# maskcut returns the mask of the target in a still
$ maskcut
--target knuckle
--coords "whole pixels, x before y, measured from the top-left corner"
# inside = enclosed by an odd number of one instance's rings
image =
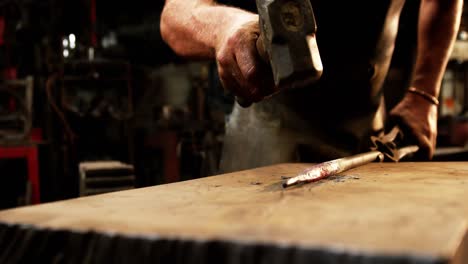
[[[232,48],[236,47],[239,41],[240,36],[238,36],[240,35],[236,33],[228,37],[226,41],[226,45],[231,48]]]
[[[225,67],[229,65],[230,64],[230,60],[228,54],[224,52],[221,52],[217,54],[216,59],[220,67]]]
[[[254,82],[258,80],[258,71],[257,67],[253,66],[251,66],[247,68],[247,69],[244,73],[245,79],[249,82]]]

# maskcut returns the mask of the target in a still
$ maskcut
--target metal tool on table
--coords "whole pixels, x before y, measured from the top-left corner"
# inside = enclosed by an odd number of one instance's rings
[[[372,144],[371,151],[347,157],[337,159],[317,164],[312,167],[307,169],[295,177],[287,179],[283,184],[284,188],[302,183],[315,182],[336,174],[346,171],[350,169],[376,161],[382,162],[387,158],[394,162],[397,162],[409,155],[418,151],[419,147],[416,145],[402,145],[404,141],[404,136],[402,131],[399,126],[394,126],[389,133],[371,137]]]
[[[271,67],[273,75],[276,92],[289,88],[300,87],[313,83],[319,79],[322,75],[323,67],[319,51],[316,40],[317,27],[313,10],[309,0],[256,0],[256,3],[259,16],[259,21],[260,35],[257,41],[257,49],[260,55]],[[237,102],[244,107],[248,107],[252,103],[242,98],[236,97]]]

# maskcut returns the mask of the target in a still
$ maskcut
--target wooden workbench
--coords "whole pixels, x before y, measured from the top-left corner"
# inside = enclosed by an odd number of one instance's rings
[[[281,188],[282,176],[293,176],[312,164],[283,164],[200,179],[126,191],[118,192],[0,211],[0,263],[15,263],[19,260],[30,260],[35,263],[45,260],[50,263],[285,263],[468,263],[468,162],[402,162],[398,163],[371,163],[319,182],[285,189]]]

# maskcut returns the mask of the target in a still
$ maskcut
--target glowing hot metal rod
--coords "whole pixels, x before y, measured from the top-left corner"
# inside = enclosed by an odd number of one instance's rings
[[[337,159],[321,163],[307,169],[298,175],[285,181],[282,185],[285,188],[302,183],[306,183],[315,182],[333,175],[346,171],[350,169],[376,161],[382,162],[386,156],[392,160],[392,161],[397,162],[407,155],[418,151],[419,147],[415,145],[406,146],[398,149],[395,140],[399,137],[401,138],[403,134],[399,127],[395,126],[389,133],[382,136],[375,137],[371,137],[373,146],[369,152],[364,153]]]

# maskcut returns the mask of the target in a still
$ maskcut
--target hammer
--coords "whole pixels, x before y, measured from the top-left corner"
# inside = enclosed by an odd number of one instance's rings
[[[313,10],[311,5],[310,0],[256,0],[256,3],[259,16],[259,22],[260,34],[256,44],[259,54],[271,67],[273,75],[275,87],[274,94],[282,90],[297,87],[302,87],[315,82],[321,77],[323,69],[319,51],[316,40],[317,27]],[[252,104],[243,98],[236,97],[237,102],[243,107],[247,107]]]

